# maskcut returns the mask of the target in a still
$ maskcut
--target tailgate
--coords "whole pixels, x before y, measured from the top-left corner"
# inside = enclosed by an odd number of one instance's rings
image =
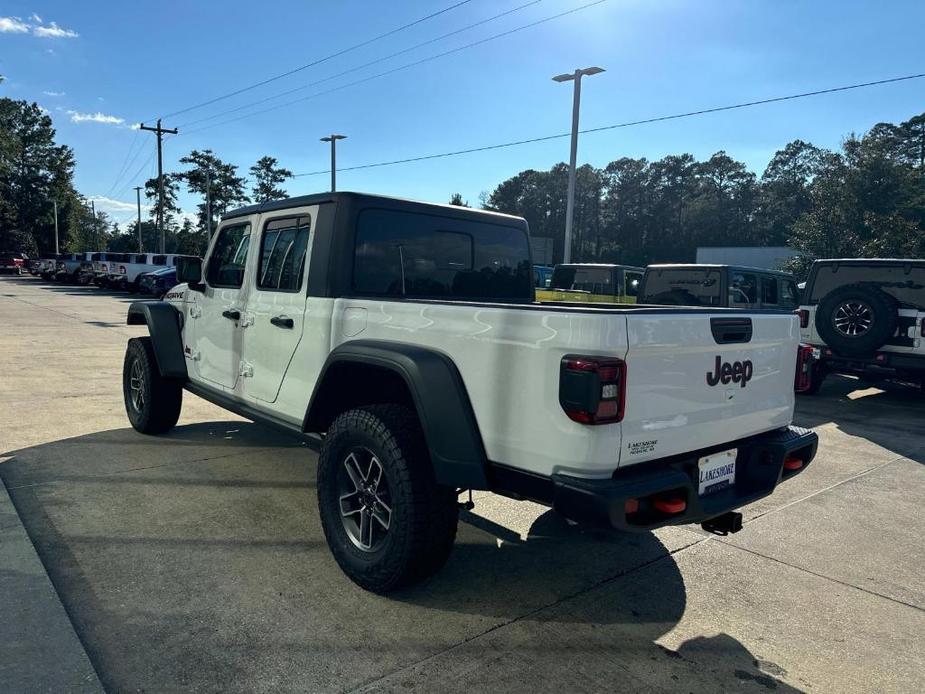
[[[705,448],[785,426],[791,422],[794,403],[794,381],[800,323],[795,315],[774,313],[717,313],[668,310],[664,312],[636,313],[627,316],[628,341],[625,415],[623,421],[621,466]]]

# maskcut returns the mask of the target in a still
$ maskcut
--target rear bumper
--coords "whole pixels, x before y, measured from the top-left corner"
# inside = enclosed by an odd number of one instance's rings
[[[770,495],[778,485],[805,470],[816,454],[819,437],[811,430],[791,426],[784,429],[661,460],[642,463],[617,471],[612,478],[590,480],[555,473],[548,481],[535,478],[526,481],[521,490],[510,488],[517,475],[510,472],[500,475],[500,492],[549,504],[558,512],[574,521],[626,530],[645,531],[664,526],[703,522]],[[703,456],[733,448],[738,449],[734,484],[718,492],[701,498],[698,493],[698,460]],[[684,511],[668,513],[655,508],[655,499],[684,499]],[[784,462],[786,458],[798,458],[802,464],[798,469],[785,469]],[[627,501],[638,509],[627,514]]]
[[[820,363],[827,371],[874,377],[889,377],[902,372],[925,372],[925,356],[884,351],[871,358],[843,356],[833,352],[829,354],[825,349],[821,349]]]

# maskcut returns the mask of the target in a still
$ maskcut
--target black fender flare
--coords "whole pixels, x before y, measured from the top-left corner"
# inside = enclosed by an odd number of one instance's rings
[[[132,302],[128,308],[127,325],[147,325],[152,342],[159,371],[163,378],[187,380],[188,376],[181,332],[181,315],[175,306],[163,301],[148,301],[144,302]]]
[[[443,485],[471,489],[488,489],[487,469],[488,461],[478,426],[465,385],[455,364],[449,356],[436,350],[420,346],[380,340],[353,340],[339,346],[330,353],[317,380],[303,423],[303,431],[317,431],[325,418],[323,398],[318,396],[323,392],[326,377],[333,371],[332,367],[351,363],[372,366],[393,372],[403,380],[409,391],[423,430],[433,466],[436,481]]]

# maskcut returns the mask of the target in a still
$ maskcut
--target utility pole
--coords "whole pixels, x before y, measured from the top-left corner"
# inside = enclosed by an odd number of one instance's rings
[[[162,150],[162,138],[164,133],[175,134],[179,133],[177,129],[169,129],[161,127],[161,119],[157,119],[156,127],[145,126],[142,122],[139,126],[140,129],[150,131],[155,133],[157,137],[158,182],[157,223],[159,235],[160,253],[165,254],[166,243],[164,226],[163,221],[163,202],[164,194],[163,173]]]
[[[141,186],[137,186],[133,188],[136,192],[137,214],[137,223],[138,245],[138,252],[143,254],[143,242],[141,212],[140,196]]]
[[[206,206],[207,244],[211,239],[212,231],[211,227],[212,221],[211,196],[211,179],[210,168],[207,167],[205,173]]]
[[[100,236],[98,227],[97,218],[95,212],[95,205],[93,200],[90,201],[91,207],[91,213],[93,220],[93,229],[94,233],[95,241],[98,245],[100,242]],[[101,250],[103,250],[101,246],[97,246]]]
[[[577,69],[572,73],[568,73],[555,76],[553,80],[559,82],[574,81],[570,160],[568,187],[563,262],[568,264],[571,259],[572,228],[573,222],[576,181],[576,170],[581,81],[582,77],[601,73],[605,69],[598,67],[592,67],[583,69]]]
[[[59,248],[59,238],[58,215],[58,208],[57,201],[55,200],[53,201],[54,211],[54,221],[55,243],[55,254],[57,255],[60,253]]]
[[[332,134],[329,136],[321,138],[320,141],[325,142],[330,142],[331,148],[331,193],[336,191],[336,140],[346,139],[347,136],[336,134]]]

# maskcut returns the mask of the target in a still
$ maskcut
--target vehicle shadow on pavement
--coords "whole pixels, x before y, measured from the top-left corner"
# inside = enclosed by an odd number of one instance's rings
[[[774,666],[763,664],[735,639],[724,634],[694,638],[671,651],[656,642],[680,623],[688,601],[684,581],[671,552],[701,539],[678,528],[665,535],[597,532],[571,526],[551,511],[539,512],[524,536],[475,513],[462,513],[456,547],[445,569],[424,584],[386,598],[361,591],[341,574],[324,542],[314,489],[316,455],[306,445],[249,422],[227,421],[185,425],[162,437],[145,437],[129,429],[110,430],[0,454],[0,475],[106,690],[334,691],[370,684],[460,650],[445,671],[447,678],[470,656],[478,662],[502,661],[524,689],[598,691],[622,682],[629,691],[650,686],[688,691],[793,691],[774,677]],[[496,684],[491,667],[478,667],[440,686],[428,684],[443,675],[432,672],[419,686],[436,690],[469,689],[482,676],[487,689]],[[519,503],[502,499],[504,513],[521,513]]]
[[[925,418],[925,393],[908,386],[887,382],[873,384],[847,377],[832,375],[827,378],[819,392],[813,396],[797,396],[794,423],[798,425],[813,428],[831,423],[847,434],[863,438],[920,464],[925,464],[925,452],[921,447],[921,432]]]

